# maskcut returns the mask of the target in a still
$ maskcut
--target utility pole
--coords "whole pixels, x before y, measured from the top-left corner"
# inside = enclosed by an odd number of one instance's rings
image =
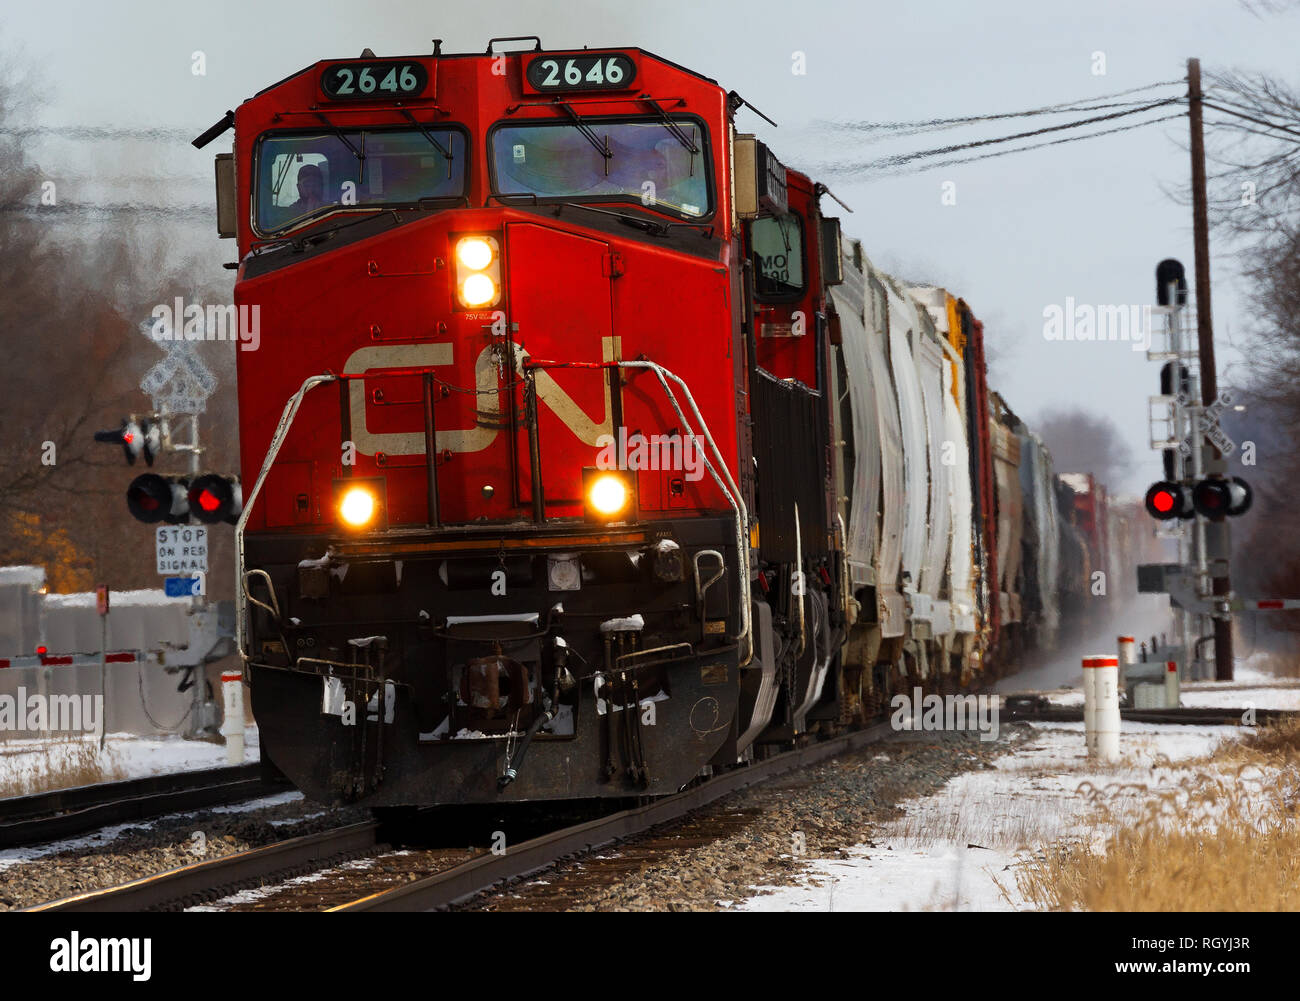
[[[1200,64],[1197,58],[1188,59],[1188,89],[1194,244],[1195,290],[1198,333],[1198,345],[1202,406],[1208,408],[1218,397],[1213,338],[1206,172],[1203,130],[1203,114]],[[1227,521],[1221,518],[1207,524],[1207,551],[1214,556],[1210,567],[1213,596],[1227,597],[1230,593],[1229,565],[1230,539]],[[1222,613],[1213,617],[1216,670],[1216,681],[1233,680],[1233,643],[1231,618]],[[1210,450],[1206,473],[1226,473],[1226,464],[1217,447],[1207,440],[1203,445]]]

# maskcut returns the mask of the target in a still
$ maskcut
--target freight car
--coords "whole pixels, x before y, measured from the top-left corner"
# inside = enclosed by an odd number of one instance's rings
[[[260,349],[238,353],[240,436],[246,502],[237,522],[239,640],[265,755],[314,800],[382,805],[671,794],[700,775],[869,719],[902,686],[976,687],[1050,632],[1057,562],[1039,550],[1056,538],[1043,496],[1052,477],[1044,449],[1024,464],[1026,431],[986,383],[982,326],[964,301],[942,289],[913,287],[876,269],[821,208],[827,190],[737,128],[748,104],[710,79],[638,48],[547,51],[533,38],[525,51],[422,55],[321,61],[256,94],[195,141],[199,146],[234,128],[233,151],[217,155],[218,229],[239,246],[235,302],[260,313]],[[1021,594],[1032,567],[1032,604]]]

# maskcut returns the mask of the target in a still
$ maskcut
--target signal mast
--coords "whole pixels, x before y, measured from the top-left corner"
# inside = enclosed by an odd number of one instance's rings
[[[242,490],[237,476],[202,471],[204,451],[199,439],[199,417],[206,407],[206,399],[216,387],[216,378],[199,359],[192,343],[168,338],[167,356],[159,361],[141,378],[140,389],[152,397],[153,410],[148,414],[124,416],[118,428],[94,433],[94,441],[120,445],[129,466],[142,457],[149,468],[163,452],[183,452],[189,455],[188,474],[143,473],[135,477],[126,490],[127,511],[140,523],[173,526],[235,524],[243,508]],[[243,763],[243,731],[242,680],[229,684],[224,682],[227,722],[228,756],[233,763]],[[200,667],[193,681],[193,707],[190,718],[190,737],[204,736],[209,730],[208,720],[213,712],[206,699],[206,680]],[[191,595],[192,614],[207,611],[206,579],[208,568],[205,554],[201,568],[195,576],[168,579],[168,593],[173,595],[172,584],[187,588],[179,593]],[[157,342],[152,319],[140,323],[140,332]],[[188,425],[188,440],[180,440],[175,432],[180,424]]]

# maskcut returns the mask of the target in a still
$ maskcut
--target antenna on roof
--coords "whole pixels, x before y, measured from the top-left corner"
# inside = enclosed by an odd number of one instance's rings
[[[376,58],[376,54],[374,52],[370,47],[365,47],[361,53],[359,58]]]

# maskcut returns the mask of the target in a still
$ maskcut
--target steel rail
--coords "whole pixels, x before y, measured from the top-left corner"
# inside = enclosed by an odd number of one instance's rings
[[[25,908],[29,912],[113,912],[161,909],[187,902],[187,898],[213,898],[232,892],[241,886],[301,868],[316,869],[328,866],[332,859],[355,853],[374,851],[378,845],[379,823],[369,821],[195,863],[114,886],[90,891]]]
[[[255,764],[157,776],[62,789],[0,801],[0,849],[73,836],[111,824],[137,821],[172,813],[237,802],[288,790],[288,783],[271,783],[262,778],[261,765]]]
[[[679,819],[727,795],[873,743],[894,732],[889,722],[879,722],[865,729],[785,753],[722,774],[676,794],[645,805],[538,837],[508,849],[504,855],[484,854],[433,875],[329,909],[334,912],[374,911],[379,912],[437,910],[467,899],[499,883],[529,875],[563,859]]]
[[[1242,720],[1250,712],[1255,724],[1263,725],[1300,719],[1300,710],[1295,710],[1200,707],[1181,707],[1176,709],[1146,709],[1120,708],[1121,719],[1126,721],[1178,725],[1232,725],[1254,728]],[[1029,709],[1003,708],[1000,713],[1001,722],[1023,721],[1028,722],[1083,722],[1083,707],[1050,707]]]

